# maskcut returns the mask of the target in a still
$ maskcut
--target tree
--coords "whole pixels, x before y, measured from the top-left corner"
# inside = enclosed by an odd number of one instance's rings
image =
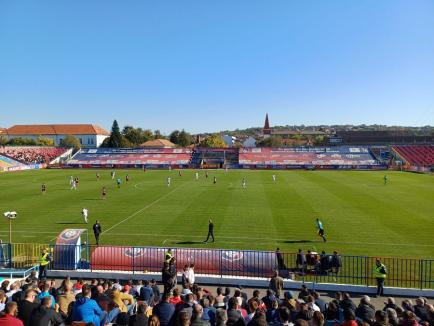
[[[17,137],[9,140],[8,143],[9,145],[22,146],[36,146],[36,142],[34,139],[30,138],[27,138]]]
[[[221,147],[227,147],[226,143],[223,140],[220,136],[221,135],[214,134],[216,135],[211,135],[207,137],[200,142],[199,146],[204,147],[210,147],[214,148]]]
[[[109,139],[107,142],[108,147],[114,148],[118,148],[123,147],[123,145],[126,143],[123,141],[123,137],[120,131],[119,126],[117,120],[114,120],[111,131],[110,137],[107,139]]]
[[[180,132],[178,130],[174,130],[169,136],[169,140],[173,143],[178,145],[179,139]]]
[[[62,147],[75,148],[73,149],[78,150],[82,147],[81,146],[79,139],[72,135],[68,135],[63,139],[61,140],[59,145]]]
[[[136,147],[140,145],[153,137],[152,132],[148,130],[143,130],[140,128],[135,128],[131,126],[125,126],[122,132],[122,134],[132,147]]]
[[[36,141],[36,144],[39,146],[54,146],[54,140],[51,138],[39,136]]]
[[[178,142],[177,143],[179,146],[184,147],[191,145],[192,141],[192,135],[188,133],[184,131],[186,130],[182,130],[179,134],[178,138]]]
[[[283,146],[283,142],[281,137],[279,136],[271,136],[261,140],[257,143],[258,148],[259,147],[281,147]]]
[[[5,146],[8,142],[7,138],[2,136],[0,136],[0,146]]]

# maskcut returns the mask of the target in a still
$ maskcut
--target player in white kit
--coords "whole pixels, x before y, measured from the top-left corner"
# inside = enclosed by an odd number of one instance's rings
[[[272,176],[273,182],[276,182],[276,175],[273,174]]]
[[[199,174],[197,171],[195,174],[195,179],[198,180],[199,178]]]
[[[85,223],[88,223],[88,210],[85,208],[83,208],[81,213],[85,221]]]
[[[171,183],[171,179],[169,176],[167,179],[167,186],[170,187]]]

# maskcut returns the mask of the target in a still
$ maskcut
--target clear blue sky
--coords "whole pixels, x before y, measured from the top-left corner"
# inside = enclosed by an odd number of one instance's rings
[[[367,0],[361,1],[335,0],[194,0],[153,1],[139,0],[78,0],[70,1],[48,0],[0,0],[0,127],[28,123],[96,123],[109,128],[113,119],[117,118],[121,126],[127,124],[169,132],[174,129],[185,129],[192,132],[213,131],[262,125],[265,113],[269,112],[271,125],[299,124],[372,123],[411,125],[434,125],[434,0]]]

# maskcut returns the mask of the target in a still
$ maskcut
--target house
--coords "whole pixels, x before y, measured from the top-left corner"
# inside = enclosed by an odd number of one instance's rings
[[[153,140],[150,140],[140,145],[140,147],[157,148],[175,148],[176,146],[176,145],[168,140],[164,139],[157,139]]]
[[[29,138],[35,140],[39,137],[43,137],[52,139],[57,147],[66,136],[75,136],[80,142],[83,148],[92,148],[99,147],[106,138],[109,137],[110,133],[97,125],[89,124],[46,124],[42,125],[15,125],[7,129],[1,135],[5,136],[8,139],[19,138]]]
[[[256,139],[254,137],[250,136],[246,139],[245,139],[243,143],[243,147],[256,147]]]
[[[228,135],[224,135],[221,137],[222,139],[228,147],[233,147],[235,143],[236,139],[236,137]]]

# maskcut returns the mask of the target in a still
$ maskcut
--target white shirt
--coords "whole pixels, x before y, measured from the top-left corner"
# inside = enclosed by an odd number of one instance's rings
[[[186,275],[190,283],[190,284],[194,284],[195,282],[195,276],[193,268],[189,268],[187,272],[187,275]]]
[[[82,211],[82,215],[86,217],[88,216],[88,210],[84,208]]]

